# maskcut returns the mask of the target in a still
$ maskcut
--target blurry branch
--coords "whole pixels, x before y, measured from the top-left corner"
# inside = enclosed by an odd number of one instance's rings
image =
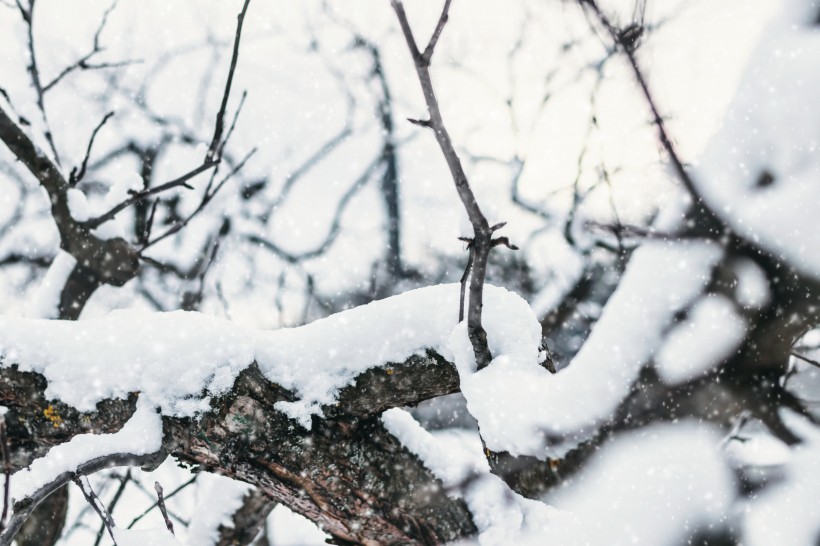
[[[644,8],[640,8],[640,21],[633,23],[622,29],[613,25],[609,19],[598,6],[596,0],[578,0],[582,8],[588,7],[590,11],[604,28],[617,49],[623,52],[626,57],[644,96],[652,114],[652,120],[657,129],[661,144],[669,157],[675,172],[681,182],[696,204],[698,211],[707,230],[711,228],[723,228],[722,223],[715,214],[706,204],[701,197],[691,176],[684,165],[667,131],[663,118],[660,113],[655,99],[651,92],[646,78],[637,60],[636,53],[644,32],[642,21]],[[636,4],[636,14],[638,9]]]
[[[387,238],[387,270],[390,277],[394,278],[402,273],[404,269],[401,257],[401,223],[398,178],[398,161],[395,137],[395,127],[393,111],[393,100],[387,80],[379,48],[360,34],[356,34],[355,39],[356,46],[365,50],[371,58],[373,65],[371,76],[378,82],[377,101],[377,110],[384,137],[384,143],[382,149],[382,160],[384,168],[380,182],[380,188],[386,211],[388,233]]]
[[[230,232],[231,224],[226,216],[218,232],[207,240],[199,255],[190,268],[182,269],[174,264],[160,262],[147,256],[142,256],[145,263],[156,268],[159,272],[172,274],[182,281],[188,281],[185,288],[181,290],[179,308],[186,311],[198,311],[203,298],[204,279],[214,262],[222,240]],[[143,282],[143,294],[153,299],[147,287]],[[155,301],[155,307],[161,310],[167,310]]]
[[[27,30],[27,42],[30,61],[28,68],[29,75],[37,97],[37,105],[43,119],[45,129],[44,135],[57,165],[60,165],[60,159],[53,138],[45,108],[44,99],[45,90],[42,83],[35,50],[35,46],[33,30],[34,22],[34,11],[36,0],[28,0],[28,9],[23,5],[22,0],[16,0],[17,5],[23,19],[26,24]]]
[[[276,504],[262,489],[254,488],[243,497],[241,507],[231,515],[231,525],[227,526],[221,523],[218,527],[219,538],[213,546],[242,546],[250,544],[263,528],[268,517]],[[264,546],[268,546],[268,542],[264,542]]]
[[[270,251],[287,262],[293,264],[320,256],[326,252],[335,241],[340,232],[342,218],[350,201],[368,182],[381,164],[381,155],[367,166],[364,171],[343,195],[338,204],[328,231],[323,241],[312,249],[294,253],[286,250],[267,238],[253,233],[244,235],[246,240]]]
[[[83,226],[89,229],[93,229],[115,217],[121,211],[140,201],[152,196],[181,186],[192,189],[188,181],[208,170],[217,166],[221,163],[225,145],[231,134],[244,101],[244,94],[228,132],[223,138],[225,130],[225,116],[234,75],[237,66],[241,36],[244,21],[250,0],[245,0],[243,7],[237,18],[237,26],[231,61],[224,91],[222,96],[221,105],[216,117],[214,132],[211,141],[202,163],[198,166],[173,180],[139,192],[133,192],[131,197],[120,203],[99,217],[86,221]],[[214,193],[206,190],[207,202]]]
[[[114,112],[108,112],[103,118],[93,131],[88,144],[86,152],[80,167],[74,167],[69,176],[69,186],[74,187],[82,180],[86,173],[87,166],[95,138],[100,130],[105,124],[114,114]]]
[[[254,155],[257,150],[255,147],[227,174],[215,185],[213,185],[213,176],[201,199],[199,205],[187,216],[177,222],[160,235],[146,242],[140,249],[141,254],[148,248],[181,230],[195,217],[205,209],[210,202],[229,180],[239,172],[250,158]]]
[[[491,227],[482,212],[475,198],[451,139],[445,127],[433,86],[429,68],[439,38],[448,19],[451,0],[445,0],[441,14],[431,37],[423,51],[418,47],[401,1],[392,0],[392,6],[396,14],[413,60],[427,106],[429,118],[425,120],[409,119],[411,123],[432,129],[450,171],[458,194],[470,220],[474,232],[468,246],[472,257],[467,324],[468,333],[474,352],[478,369],[484,368],[491,362],[492,358],[487,342],[487,335],[481,323],[481,313],[483,305],[483,285],[485,280],[487,263],[490,250],[497,243],[492,238],[494,230],[504,226],[501,224]]]
[[[170,493],[164,497],[167,500],[173,497],[197,481],[199,475],[197,474],[177,487]],[[159,503],[157,500],[132,520],[127,527],[127,529],[131,529],[134,525],[147,515],[154,509],[158,507]]]
[[[108,514],[112,514],[115,508],[119,502],[128,484],[132,480],[131,469],[129,468],[124,476],[120,479],[120,483],[112,499],[107,508]],[[104,519],[98,530],[96,538],[93,546],[99,546],[107,527]]]
[[[114,0],[111,4],[105,11],[94,36],[92,50],[70,65],[64,68],[59,74],[43,87],[42,92],[44,94],[54,87],[67,76],[77,70],[92,70],[108,68],[118,68],[139,62],[140,61],[132,61],[106,62],[94,64],[90,63],[91,59],[98,54],[104,51],[100,44],[100,37],[106,25],[109,15],[116,7],[118,0]]]
[[[817,361],[809,358],[799,353],[793,351],[791,354],[794,357],[798,359],[815,367],[820,368],[820,362]]]
[[[94,491],[87,479],[85,480],[88,487],[88,492],[86,489],[81,478],[79,477],[74,477],[72,481],[74,482],[81,491],[85,499],[98,515],[102,521],[110,536],[115,546],[117,544],[113,530],[115,526],[112,516],[110,514]]]

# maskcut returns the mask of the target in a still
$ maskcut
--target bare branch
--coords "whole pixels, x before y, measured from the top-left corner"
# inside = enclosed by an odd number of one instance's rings
[[[107,509],[108,513],[111,514],[121,498],[127,485],[131,480],[131,469],[129,468],[124,476],[121,478],[120,483]],[[94,546],[99,546],[100,543],[104,535],[106,528],[105,520],[103,520],[99,528],[94,544]]]
[[[817,361],[809,358],[799,353],[795,352],[791,352],[790,354],[796,358],[815,367],[820,368],[820,362]]]
[[[423,61],[429,65],[437,43],[443,30],[443,29],[449,18],[449,12],[451,0],[445,0],[445,3],[435,29],[424,51],[421,56]]]
[[[636,48],[643,28],[630,26],[624,29],[619,29],[613,25],[609,19],[602,11],[595,0],[578,0],[582,7],[587,6],[606,30],[616,47],[620,47],[627,59],[649,107],[652,114],[653,122],[656,126],[661,144],[666,152],[679,179],[698,207],[698,212],[703,215],[707,231],[716,225],[722,229],[723,224],[702,199],[691,176],[680,157],[669,135],[662,117],[636,56]]]
[[[2,450],[4,483],[3,496],[3,503],[2,512],[0,515],[0,533],[4,532],[9,505],[10,493],[11,463],[6,428],[5,417],[0,415],[0,450]]]
[[[241,160],[239,164],[226,175],[216,186],[211,189],[209,184],[208,191],[204,194],[200,203],[192,213],[182,220],[175,224],[165,232],[154,239],[147,242],[141,247],[140,252],[141,253],[148,248],[179,231],[183,228],[196,216],[203,211],[210,202],[228,181],[240,171],[251,157],[256,153],[257,149],[254,148]]]
[[[238,58],[241,36],[245,15],[249,6],[250,0],[245,0],[243,7],[237,18],[237,26],[234,44],[230,66],[225,88],[223,93],[221,105],[216,117],[215,128],[211,143],[206,154],[205,164],[215,159],[218,163],[220,156],[221,142],[224,129],[224,118],[226,110]]]
[[[487,262],[492,244],[492,231],[476,200],[451,139],[445,127],[433,86],[428,63],[434,52],[434,48],[447,21],[451,0],[446,0],[435,31],[424,53],[420,53],[407,18],[404,8],[400,0],[391,1],[415,65],[429,114],[429,120],[424,121],[410,120],[412,122],[432,129],[443,154],[455,184],[458,195],[467,213],[474,231],[471,245],[472,261],[471,268],[468,317],[468,332],[475,356],[478,369],[486,367],[492,359],[487,342],[487,336],[481,322],[481,312],[483,305],[483,285],[485,281]]]
[[[161,485],[158,481],[155,481],[154,486],[155,490],[157,494],[157,504],[165,522],[167,528],[172,535],[175,534],[173,525],[168,516],[168,513],[165,506],[165,502],[163,496],[163,489]]]
[[[246,96],[244,92],[228,132],[223,140],[224,126],[224,119],[226,111],[234,74],[238,60],[239,49],[244,18],[251,0],[245,0],[242,10],[239,14],[233,52],[228,77],[219,112],[217,114],[216,123],[212,140],[202,164],[173,180],[152,188],[132,193],[131,197],[120,203],[99,217],[87,221],[82,225],[87,229],[93,229],[112,219],[121,211],[149,197],[168,190],[182,186],[191,189],[193,188],[187,182],[196,176],[220,164],[225,146],[234,128]],[[209,184],[205,194],[212,197],[211,184]]]
[[[91,230],[114,218],[118,213],[136,203],[150,197],[177,187],[193,188],[188,182],[189,181],[203,172],[213,168],[216,164],[214,161],[204,163],[173,180],[139,192],[133,192],[131,197],[120,203],[99,217],[84,222],[83,226],[87,229]]]
[[[75,477],[72,481],[78,486],[87,502],[90,504],[103,522],[115,546],[117,543],[113,531],[115,525],[113,519],[99,498],[93,490],[90,484],[86,481],[88,488],[87,492],[81,477]]]
[[[199,475],[194,475],[194,476],[174,489],[173,491],[164,497],[167,500],[173,497],[177,494],[185,489],[192,484],[198,479]],[[130,529],[138,522],[160,504],[157,500],[150,506],[131,521],[126,529]]]
[[[85,175],[90,155],[96,135],[105,124],[114,114],[114,112],[108,112],[103,118],[93,131],[89,141],[85,155],[80,167],[79,170],[75,167],[71,172],[69,178],[69,185],[73,187],[81,181]]]

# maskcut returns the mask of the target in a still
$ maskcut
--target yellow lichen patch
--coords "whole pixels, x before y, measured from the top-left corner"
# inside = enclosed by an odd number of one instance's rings
[[[62,423],[62,419],[57,410],[54,406],[50,405],[43,411],[44,416],[51,422],[54,428],[58,428]]]

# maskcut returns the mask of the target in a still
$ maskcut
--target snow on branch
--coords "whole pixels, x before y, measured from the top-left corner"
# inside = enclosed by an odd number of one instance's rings
[[[816,68],[816,54],[820,45],[820,36],[809,17],[816,17],[816,8],[800,2],[783,2],[782,11],[763,32],[720,130],[712,139],[697,166],[698,176],[694,184],[708,205],[721,213],[721,219],[742,237],[776,256],[781,256],[800,273],[816,280],[820,278],[820,253],[810,249],[820,226],[820,201],[817,184],[820,160],[817,147],[820,136],[820,112],[816,107],[816,99],[820,91],[820,80]]]

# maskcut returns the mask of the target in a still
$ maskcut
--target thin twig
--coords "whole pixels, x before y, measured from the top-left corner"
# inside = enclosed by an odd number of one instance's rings
[[[791,355],[800,360],[818,368],[820,368],[820,362],[817,361],[809,358],[799,353],[795,352],[791,352]]]
[[[165,232],[154,239],[147,242],[140,248],[140,253],[157,243],[179,231],[184,227],[196,216],[200,213],[228,181],[240,171],[257,150],[255,147],[241,160],[239,164],[226,175],[215,187],[205,194],[197,208],[189,215],[175,224]]]
[[[2,448],[4,481],[3,502],[2,514],[0,514],[0,534],[5,528],[5,524],[8,513],[10,494],[10,480],[12,471],[8,441],[6,430],[5,416],[0,416],[0,450]]]
[[[44,102],[44,97],[45,91],[41,81],[40,73],[35,52],[35,46],[33,29],[34,17],[35,0],[29,0],[29,6],[26,11],[20,0],[17,0],[17,4],[23,18],[27,26],[27,40],[30,62],[28,69],[32,84],[35,90],[37,98],[37,105],[42,117],[45,129],[44,134],[57,166],[61,165],[59,155],[56,148],[48,119]]]
[[[175,535],[173,525],[171,521],[168,516],[163,495],[163,489],[161,485],[158,481],[155,481],[154,487],[157,494],[157,503],[161,513],[163,517],[167,528],[173,536],[174,533]]]
[[[114,509],[118,503],[127,485],[131,479],[131,470],[129,467],[124,477],[122,477],[119,485],[108,507],[108,513],[112,514]],[[93,546],[99,546],[105,531],[105,522],[103,521],[100,526]]]
[[[113,530],[115,526],[113,519],[92,489],[89,482],[87,492],[82,482],[83,477],[75,477],[73,480],[75,484],[79,487],[85,499],[94,509],[103,522],[115,546],[117,544]]]
[[[595,0],[579,0],[581,6],[588,6],[600,23],[604,27],[617,48],[623,52],[628,61],[652,114],[652,120],[658,131],[660,142],[670,159],[675,172],[681,182],[696,204],[699,210],[711,224],[719,226],[723,225],[713,211],[706,205],[696,187],[694,180],[684,165],[669,135],[665,124],[636,56],[636,51],[642,28],[633,30],[634,24],[624,29],[618,29],[601,10]]]
[[[238,60],[239,48],[244,20],[250,1],[251,0],[245,0],[243,7],[237,18],[237,26],[234,44],[230,66],[225,88],[222,98],[221,105],[216,117],[215,128],[211,143],[206,154],[205,162],[207,163],[215,158],[219,159],[218,151],[221,155],[221,147],[220,145],[224,128],[224,118],[226,110],[234,75]]]
[[[147,198],[162,192],[181,186],[192,189],[187,182],[201,173],[219,165],[222,159],[222,155],[228,138],[223,139],[225,113],[230,94],[231,86],[238,59],[240,40],[244,19],[250,0],[245,0],[243,7],[238,17],[238,22],[231,62],[228,77],[216,123],[212,140],[202,164],[179,177],[164,184],[138,192],[133,192],[131,196],[99,217],[89,220],[82,225],[87,229],[93,229],[112,219],[121,211]],[[236,113],[238,115],[244,101],[244,94]],[[235,117],[229,131],[229,137],[236,122]],[[210,192],[210,183],[206,195],[212,196],[214,192]]]
[[[192,484],[198,479],[199,475],[197,474],[176,488],[170,493],[163,498],[167,500],[173,497],[180,492]],[[133,519],[126,529],[130,529],[138,522],[155,508],[158,506],[158,502],[154,502],[153,504],[146,509],[139,515]]]
[[[84,158],[79,169],[73,168],[69,177],[69,185],[73,187],[77,185],[82,180],[86,173],[87,166],[95,138],[100,130],[105,124],[114,114],[113,111],[106,114],[98,125],[94,129],[90,138]]]

